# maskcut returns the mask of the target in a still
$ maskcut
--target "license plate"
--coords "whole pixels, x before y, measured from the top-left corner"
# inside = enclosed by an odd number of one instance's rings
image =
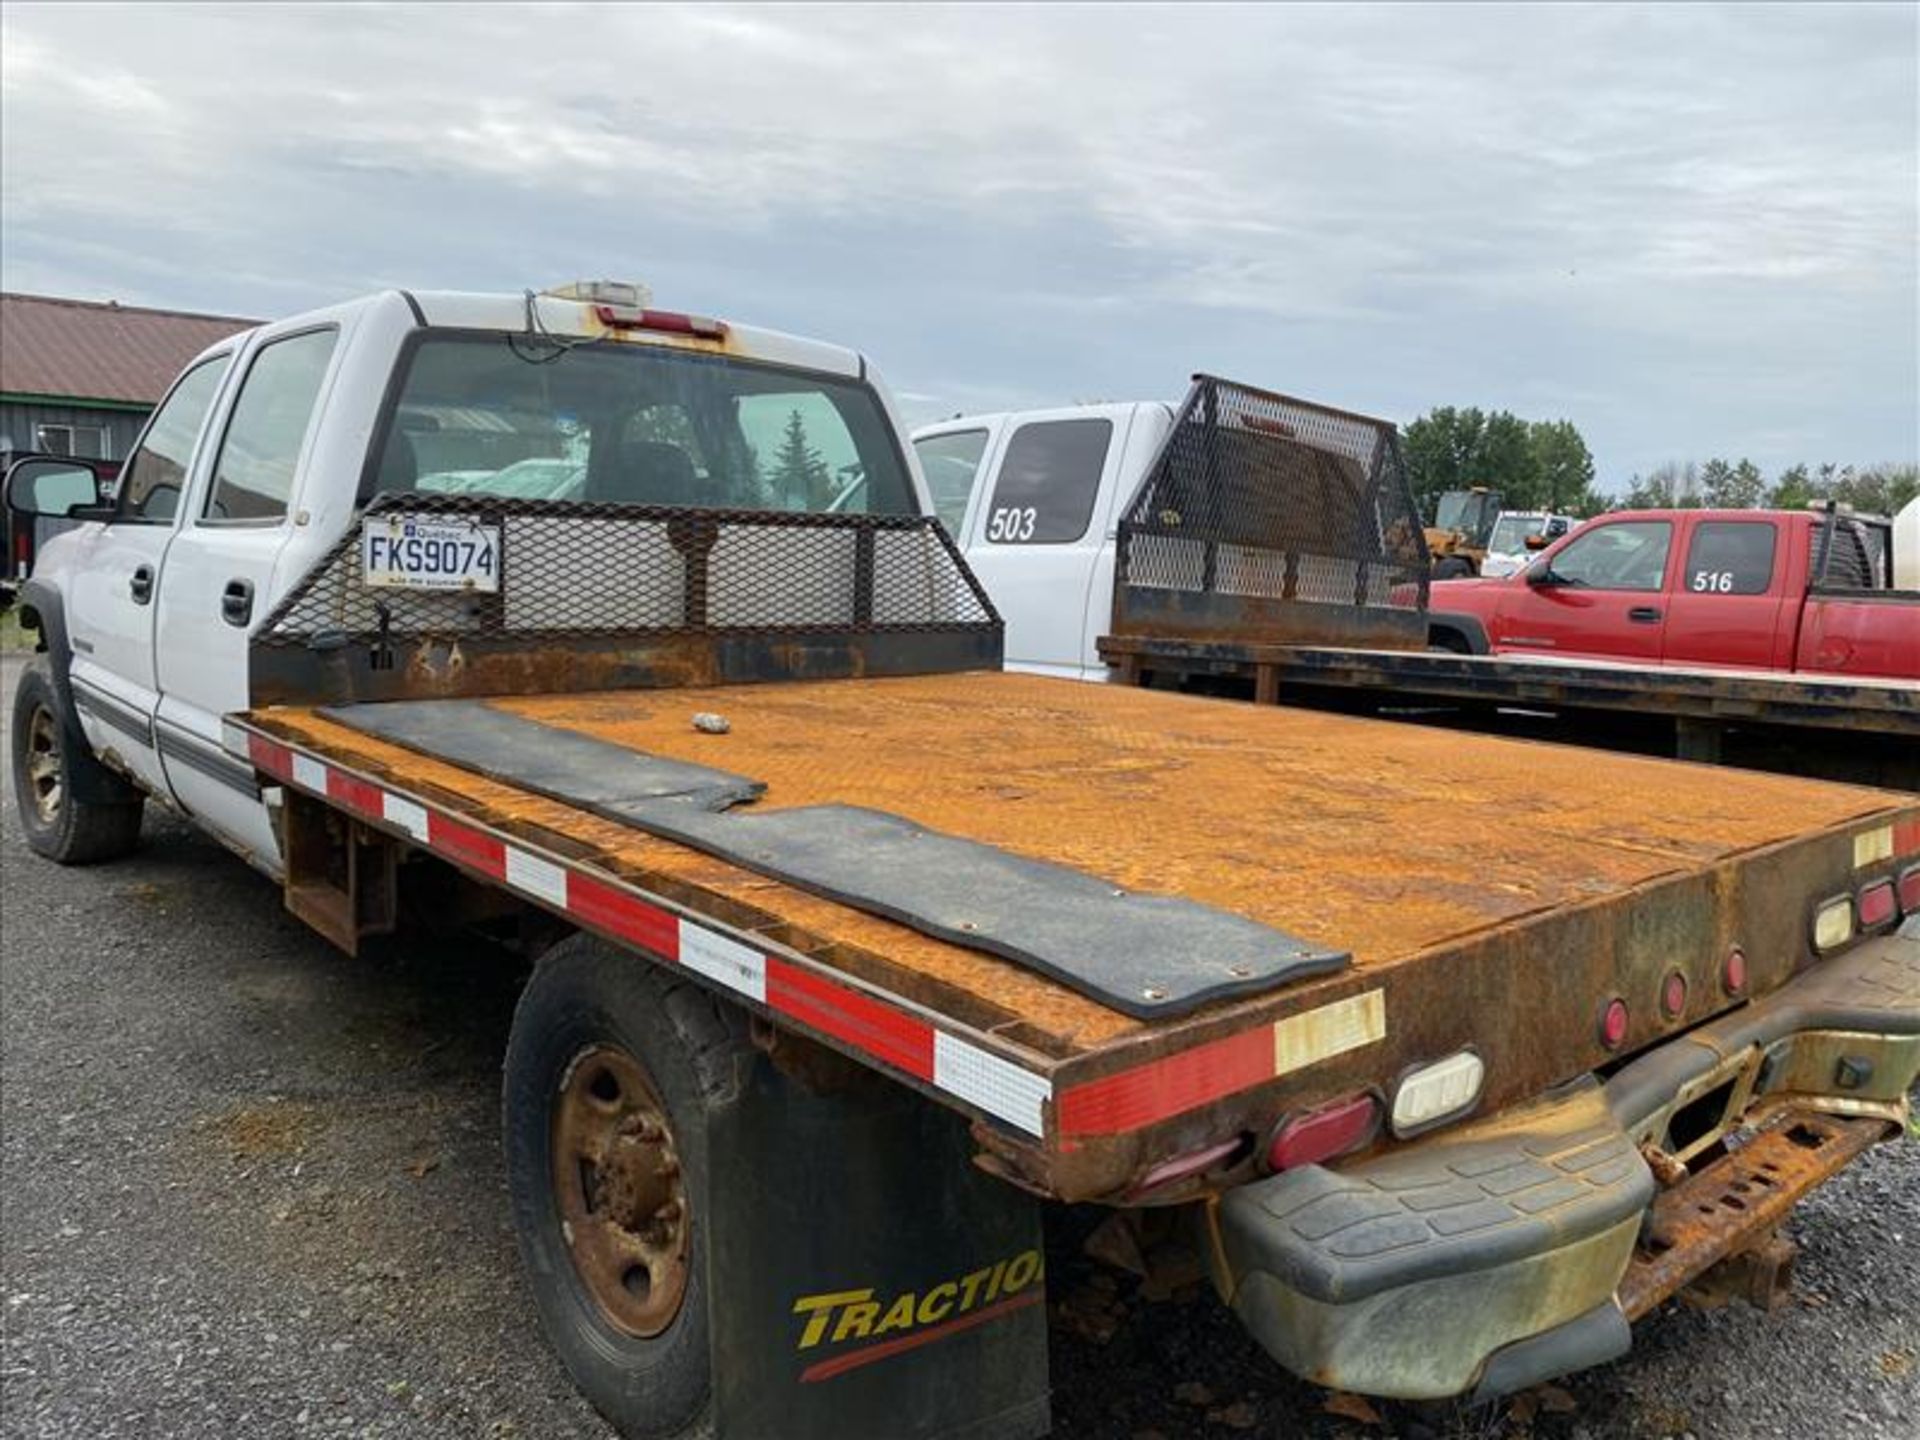
[[[361,550],[363,582],[369,587],[467,591],[493,593],[499,590],[499,528],[466,521],[398,515],[370,517],[362,526]]]

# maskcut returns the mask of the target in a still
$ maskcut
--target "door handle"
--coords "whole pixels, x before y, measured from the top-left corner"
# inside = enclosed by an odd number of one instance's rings
[[[149,603],[152,597],[154,573],[151,565],[141,564],[134,571],[129,582],[130,595],[136,604],[145,605]]]
[[[1662,617],[1662,610],[1656,607],[1642,606],[1630,608],[1627,613],[1627,618],[1631,621],[1637,623],[1657,623]]]
[[[229,581],[222,592],[221,603],[222,618],[228,623],[237,627],[244,627],[250,622],[254,597],[254,587],[251,581],[237,578]]]

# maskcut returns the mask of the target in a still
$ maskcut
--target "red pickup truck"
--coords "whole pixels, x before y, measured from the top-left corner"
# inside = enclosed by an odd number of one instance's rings
[[[1819,512],[1696,509],[1625,511],[1603,516],[1543,550],[1526,568],[1508,577],[1437,581],[1431,585],[1430,643],[1439,648],[1475,654],[1563,655],[1682,667],[1819,672],[1920,680],[1920,592],[1892,589],[1892,530],[1885,520]]]

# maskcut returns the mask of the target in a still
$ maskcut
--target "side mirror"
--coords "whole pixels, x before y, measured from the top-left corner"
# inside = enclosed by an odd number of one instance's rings
[[[1545,549],[1551,542],[1549,536],[1542,534],[1529,534],[1524,537],[1523,544],[1524,548],[1529,551],[1539,551]]]
[[[59,457],[33,457],[17,462],[7,471],[4,488],[6,508],[11,512],[28,516],[68,519],[103,519],[111,512],[110,496],[98,472],[85,462]]]
[[[1563,578],[1554,572],[1550,563],[1542,559],[1531,563],[1523,573],[1527,584],[1536,587],[1552,587],[1564,584]]]

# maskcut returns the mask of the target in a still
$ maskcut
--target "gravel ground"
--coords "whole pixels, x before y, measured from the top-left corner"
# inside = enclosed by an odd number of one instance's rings
[[[6,1437],[608,1437],[611,1433],[575,1395],[539,1336],[517,1268],[497,1138],[498,1066],[520,973],[514,961],[482,946],[412,943],[360,962],[342,958],[282,910],[275,888],[176,819],[150,813],[141,853],[114,866],[64,871],[26,851],[9,792],[0,826],[0,1428]],[[1882,1146],[1803,1208],[1800,1297],[1783,1312],[1669,1310],[1641,1325],[1631,1357],[1485,1414],[1385,1414],[1378,1423],[1327,1412],[1328,1394],[1280,1374],[1205,1294],[1151,1305],[1077,1254],[1085,1215],[1054,1217],[1056,1436],[1170,1440],[1208,1435],[1872,1436],[1912,1440],[1920,1420],[1920,1145]]]

